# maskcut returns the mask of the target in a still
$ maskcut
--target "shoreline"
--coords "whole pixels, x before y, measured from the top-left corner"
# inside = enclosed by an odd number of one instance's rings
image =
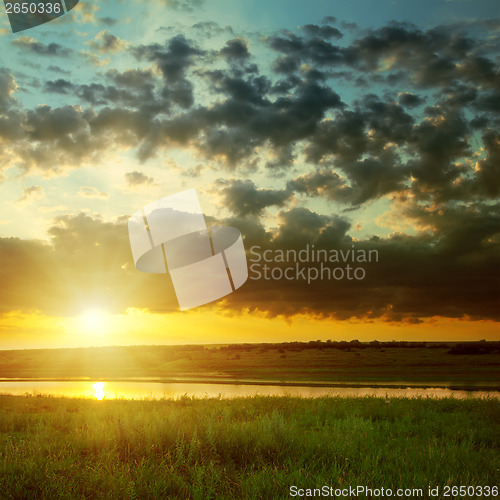
[[[147,383],[170,384],[189,384],[261,386],[320,388],[376,388],[399,389],[443,389],[474,392],[479,391],[500,392],[500,384],[494,383],[489,385],[482,382],[475,384],[462,384],[453,382],[434,381],[430,382],[392,381],[366,382],[295,381],[254,380],[244,379],[214,379],[192,378],[130,377],[88,377],[68,378],[60,377],[52,378],[46,377],[42,378],[2,377],[0,383],[31,382],[89,382],[93,381],[112,382]]]

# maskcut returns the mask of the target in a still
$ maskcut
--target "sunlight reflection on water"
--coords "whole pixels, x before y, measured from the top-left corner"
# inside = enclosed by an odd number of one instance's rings
[[[105,384],[102,382],[98,382],[92,385],[95,391],[95,395],[96,399],[101,400],[105,397],[104,386]]]

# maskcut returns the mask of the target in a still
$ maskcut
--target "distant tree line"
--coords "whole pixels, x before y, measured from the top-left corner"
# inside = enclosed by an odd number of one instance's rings
[[[488,342],[484,341],[456,343],[457,342],[419,342],[399,341],[381,342],[377,341],[367,342],[362,342],[358,340],[347,341],[317,340],[316,341],[300,342],[267,343],[243,344],[233,344],[219,347],[220,350],[235,351],[248,351],[256,349],[266,350],[277,349],[281,351],[285,350],[324,349],[336,349],[340,350],[363,349],[409,348],[442,348],[449,349],[448,354],[482,354],[500,352],[500,342]]]

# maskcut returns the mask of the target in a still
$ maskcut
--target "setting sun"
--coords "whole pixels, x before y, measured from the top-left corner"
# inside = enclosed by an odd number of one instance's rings
[[[79,330],[83,330],[84,333],[101,334],[105,333],[109,326],[110,320],[110,315],[103,310],[99,309],[91,309],[79,316],[78,321]]]

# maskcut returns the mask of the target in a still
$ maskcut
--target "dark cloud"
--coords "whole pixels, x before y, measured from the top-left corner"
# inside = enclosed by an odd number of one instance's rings
[[[125,41],[105,30],[103,30],[96,35],[94,40],[92,40],[89,44],[92,49],[102,54],[113,53],[123,50],[128,46],[128,43]]]
[[[413,93],[409,92],[401,92],[398,96],[399,103],[404,107],[409,108],[413,108],[422,104],[426,101],[419,96]]]
[[[299,61],[292,57],[285,56],[281,56],[281,57],[275,60],[273,64],[273,70],[278,73],[281,73],[285,75],[290,75],[297,71],[299,67]],[[281,86],[286,85],[290,88],[293,88],[293,85],[290,85],[286,80],[282,80]]]
[[[164,47],[157,44],[139,47],[134,50],[136,56],[140,59],[146,59],[156,64],[163,75],[165,83],[162,93],[162,97],[167,101],[184,109],[190,108],[194,104],[193,89],[192,84],[187,77],[187,71],[193,64],[193,57],[199,55],[204,54],[202,50],[196,47],[183,36],[179,35],[168,41]]]
[[[354,22],[350,22],[342,21],[340,24],[341,27],[345,30],[349,31],[353,31],[358,29],[358,25],[355,23]]]
[[[221,188],[220,192],[223,200],[223,206],[238,216],[255,215],[259,214],[266,208],[270,206],[284,206],[292,194],[287,190],[257,189],[256,185],[249,179],[243,181],[235,179],[223,180],[222,179],[216,182]]]
[[[361,160],[367,154],[377,156],[389,153],[387,145],[400,146],[405,145],[413,130],[414,119],[399,106],[391,102],[384,101],[371,94],[366,96],[352,109],[344,109],[336,114],[335,118],[321,123],[305,150],[311,162],[319,162],[332,156],[341,168],[347,167],[354,162]]]
[[[45,194],[44,190],[42,186],[34,185],[35,186],[24,187],[21,196],[18,201],[21,203],[25,203],[33,201],[42,198]]]
[[[13,96],[17,88],[17,86],[13,77],[6,69],[0,68],[0,113],[7,111],[11,106],[15,102]]]
[[[99,23],[105,25],[109,27],[111,27],[117,24],[118,22],[118,20],[114,18],[109,17],[105,16],[107,17],[101,17],[97,19]]]
[[[11,42],[14,46],[19,48],[26,52],[30,52],[39,56],[55,56],[68,57],[72,52],[71,50],[64,47],[59,44],[55,43],[51,43],[46,45],[36,40],[32,37],[26,36],[22,36],[15,39]]]
[[[225,33],[232,35],[234,33],[232,28],[229,26],[222,27],[215,22],[211,21],[206,21],[202,22],[198,22],[191,27],[198,31],[208,38]]]
[[[478,91],[474,86],[461,84],[462,83],[454,83],[444,89],[443,94],[442,106],[447,108],[447,110],[459,111],[472,104],[476,109],[478,106],[476,100],[478,97]]]
[[[494,255],[499,243],[500,229],[499,223],[500,219],[500,205],[488,205],[470,204],[470,206],[444,207],[433,209],[426,205],[407,205],[404,214],[417,221],[421,225],[427,226],[432,230],[436,254],[446,258],[464,260],[472,259],[476,257],[489,258],[496,257],[497,264],[500,260],[500,254]],[[498,267],[493,266],[490,271],[494,273],[500,271]]]
[[[154,185],[154,179],[148,176],[141,172],[137,171],[133,171],[125,174],[125,181],[128,187],[133,187],[147,185]]]
[[[74,90],[74,85],[70,81],[63,79],[58,79],[54,81],[49,81],[45,82],[45,91],[51,93],[67,94]]]
[[[222,48],[220,52],[221,55],[230,61],[245,60],[249,58],[250,54],[248,50],[248,45],[247,41],[241,38],[237,38],[226,42],[226,46]]]
[[[386,73],[385,78],[394,83],[403,79],[420,87],[444,86],[459,80],[496,88],[500,83],[499,73],[495,61],[482,52],[483,46],[474,39],[461,33],[452,33],[440,27],[427,31],[423,31],[408,23],[393,23],[379,29],[371,31],[356,39],[348,46],[339,46],[327,41],[327,36],[319,35],[332,26],[311,27],[305,30],[304,37],[292,32],[270,36],[267,40],[271,48],[282,54],[275,62],[275,69],[282,72],[294,72],[304,63],[313,63],[325,69],[345,65],[372,74],[382,70]]]
[[[268,38],[267,41],[273,50],[283,53],[282,60],[289,61],[286,65],[281,67],[291,66],[291,63],[294,59],[298,68],[301,63],[309,62],[322,66],[326,65],[341,64],[345,62],[344,50],[337,46],[321,38],[314,37],[310,38],[306,36],[305,38],[299,36],[294,33],[288,33],[284,35],[274,35]]]
[[[120,144],[127,148],[141,144],[148,134],[151,126],[149,115],[139,111],[123,109],[110,108],[106,107],[99,111],[88,116],[90,129],[94,137],[98,140],[108,135],[108,140],[113,140],[116,144]]]
[[[351,239],[346,236],[346,231],[349,229],[350,225],[346,220],[339,217],[331,217],[317,213],[303,207],[296,207],[289,210],[278,212],[278,219],[279,221],[277,234],[273,237],[273,243],[276,248],[281,248],[286,249],[290,248],[295,249],[300,248],[308,242],[315,243],[338,244],[346,238]]]
[[[229,307],[262,311],[272,315],[315,314],[344,319],[356,317],[368,319],[381,318],[388,321],[416,321],[435,316],[499,320],[498,307],[498,273],[500,269],[499,207],[477,207],[450,209],[446,211],[416,208],[409,216],[432,227],[432,231],[415,236],[398,234],[386,239],[376,237],[362,241],[355,241],[349,235],[350,223],[342,217],[329,217],[312,212],[304,208],[296,208],[279,213],[280,223],[276,231],[262,235],[256,231],[245,239],[250,265],[254,264],[264,250],[284,250],[323,249],[378,251],[378,259],[366,264],[348,261],[352,269],[361,266],[367,271],[364,279],[317,280],[307,284],[307,279],[280,280],[264,279],[250,280],[237,292],[227,297]],[[283,268],[290,266],[295,269],[295,263],[265,262],[261,261],[256,269],[263,274],[263,266]],[[321,268],[312,261],[310,252],[308,262],[298,262],[300,266]],[[328,268],[343,267],[345,272],[346,263],[325,263]]]
[[[71,73],[71,71],[66,70],[58,66],[54,65],[50,65],[47,69],[51,72],[58,73],[66,75],[70,75]]]
[[[293,180],[288,182],[287,186],[290,191],[305,194],[312,197],[320,196],[328,198],[332,200],[341,201],[348,199],[352,192],[352,190],[345,180],[343,180],[339,174],[333,171],[325,170],[321,170],[313,173],[302,175]]]
[[[332,170],[321,170],[300,176],[287,184],[288,189],[293,192],[302,193],[312,197],[324,197],[340,203],[346,203],[357,206],[366,202],[403,189],[409,170],[395,165],[390,153],[378,158],[370,158],[354,162],[344,169],[344,176]]]
[[[322,20],[320,21],[324,24],[336,24],[338,20],[336,17],[332,16],[324,16]]]
[[[496,90],[497,91],[486,92],[481,94],[481,96],[476,99],[474,103],[474,107],[481,111],[494,114],[497,118],[500,113],[500,91]],[[471,97],[470,102],[474,101]]]
[[[188,12],[192,12],[200,8],[204,4],[205,0],[159,0],[163,3],[169,7],[176,10]]]
[[[321,26],[310,24],[308,24],[301,27],[304,33],[311,37],[326,39],[335,38],[337,39],[342,38],[343,34],[336,28],[326,25]]]
[[[154,114],[161,110],[161,102],[156,100],[154,95],[155,85],[155,80],[150,70],[127,70],[123,72],[119,72],[115,70],[109,70],[106,74],[107,80],[112,83],[111,85],[98,83],[84,84],[76,84],[64,79],[59,79],[55,81],[49,81],[45,83],[45,92],[67,94],[71,93],[78,96],[84,101],[91,104],[96,107],[114,104],[123,107],[139,108]]]
[[[112,69],[107,72],[106,76],[118,85],[130,88],[142,89],[147,88],[153,88],[154,78],[150,69],[143,70],[136,70],[130,69],[122,72]]]
[[[200,148],[204,155],[211,157],[222,157],[227,165],[234,166],[251,156],[256,147],[271,143],[278,158],[275,164],[282,167],[287,166],[292,158],[290,152],[295,142],[312,136],[328,110],[342,107],[343,103],[338,95],[329,88],[307,80],[298,85],[293,95],[271,101],[265,97],[270,88],[270,82],[264,77],[232,78],[219,72],[211,72],[210,77],[217,90],[228,97],[225,101],[212,107],[204,117],[212,126]]]
[[[19,147],[22,142],[25,138],[25,114],[14,111],[10,111],[7,115],[0,115],[0,142],[3,147],[0,156],[0,164],[4,165],[8,165],[8,159],[12,150],[14,150]]]
[[[59,141],[64,140],[64,137],[70,134],[76,134],[87,127],[87,123],[82,112],[76,108],[71,106],[67,106],[53,109],[48,106],[41,106],[27,113],[27,132],[30,139],[35,142],[50,141]]]
[[[234,77],[220,70],[208,72],[207,75],[212,84],[215,91],[222,94],[226,94],[233,101],[259,105],[269,104],[265,97],[270,87],[270,83],[269,79],[263,76],[254,77],[252,76],[246,78],[240,77]]]
[[[415,126],[409,143],[419,154],[418,159],[409,163],[408,167],[415,181],[412,187],[415,194],[420,197],[439,195],[439,190],[443,189],[457,181],[461,174],[462,167],[455,160],[470,154],[468,136],[470,131],[467,122],[461,114],[451,113],[443,116],[440,109],[428,109],[429,114],[436,113],[435,117],[425,121]]]
[[[144,87],[141,91],[137,92],[135,88],[131,90],[111,85],[95,84],[77,86],[77,95],[83,100],[97,107],[112,104],[119,105],[122,107],[138,108],[150,102],[152,98],[151,92],[152,88]]]
[[[39,169],[47,173],[60,173],[67,168],[75,168],[85,162],[91,161],[97,163],[109,148],[108,142],[104,137],[93,134],[89,122],[92,113],[85,112],[79,107],[67,106],[56,108],[52,108],[48,106],[40,106],[25,112],[17,111],[11,112],[5,117],[0,116],[0,141],[2,141],[3,149],[0,159],[2,164],[4,159],[14,161],[17,166],[26,172],[35,169]]]

